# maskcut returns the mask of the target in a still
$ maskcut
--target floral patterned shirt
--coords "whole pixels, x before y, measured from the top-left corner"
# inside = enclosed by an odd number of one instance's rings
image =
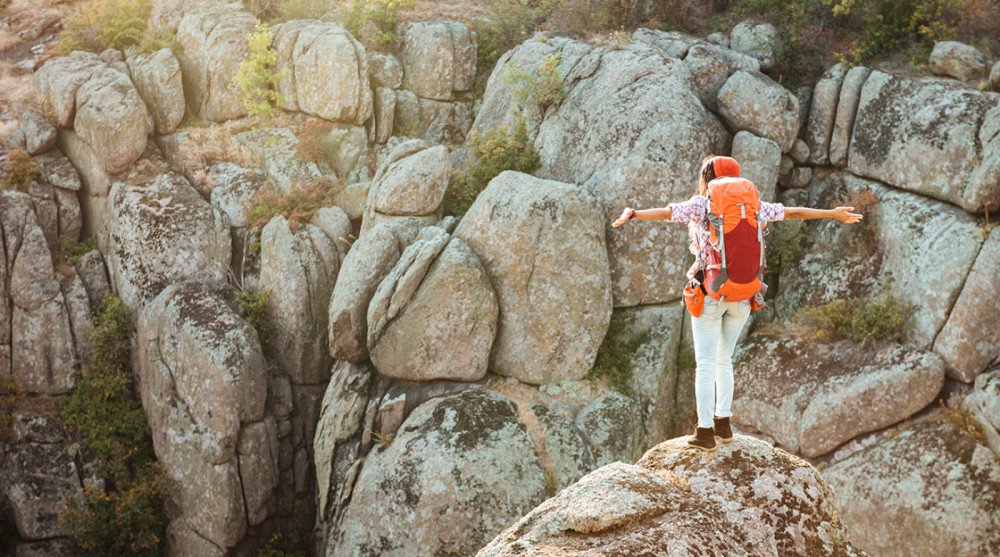
[[[705,217],[708,211],[708,198],[701,195],[696,195],[687,201],[679,203],[671,203],[667,206],[672,210],[671,222],[688,222],[691,241],[689,249],[695,256],[695,261],[687,273],[688,279],[693,279],[698,271],[706,268],[711,250],[715,249],[711,244],[708,222]],[[785,216],[785,209],[782,203],[771,203],[761,201],[758,217],[765,222],[772,222],[784,220]]]

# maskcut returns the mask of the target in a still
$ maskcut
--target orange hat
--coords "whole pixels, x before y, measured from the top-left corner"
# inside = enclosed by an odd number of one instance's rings
[[[740,165],[736,160],[730,157],[722,156],[713,157],[713,167],[716,177],[740,177]]]

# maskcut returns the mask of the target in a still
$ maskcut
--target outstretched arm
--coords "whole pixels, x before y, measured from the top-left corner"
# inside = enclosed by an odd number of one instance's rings
[[[630,208],[626,208],[618,219],[611,224],[616,228],[633,219],[656,221],[670,220],[672,216],[672,210],[669,206],[664,208],[658,208],[642,210],[637,210]]]
[[[838,207],[827,210],[804,207],[785,207],[784,212],[784,220],[801,219],[801,220],[816,219],[821,219],[825,218],[834,219],[846,224],[851,224],[859,221],[863,218],[861,214],[853,213],[854,207]]]

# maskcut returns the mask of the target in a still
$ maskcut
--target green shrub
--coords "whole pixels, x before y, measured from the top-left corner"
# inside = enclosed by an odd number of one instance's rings
[[[74,264],[78,263],[83,256],[97,248],[96,237],[92,236],[79,242],[75,241],[70,238],[63,238],[60,243],[63,252],[66,256],[70,263]]]
[[[485,88],[487,80],[497,61],[504,53],[532,37],[559,4],[559,0],[497,0],[488,4],[488,11],[485,16],[472,21],[471,26],[477,33],[478,38],[477,57],[477,96],[481,95]]]
[[[769,270],[779,271],[782,266],[796,266],[806,252],[809,242],[809,228],[801,221],[791,221],[777,225],[769,224],[767,228],[769,233],[765,239],[767,266]]]
[[[631,390],[628,383],[633,374],[633,366],[632,359],[636,351],[648,338],[647,332],[635,336],[632,331],[635,321],[635,315],[631,312],[619,312],[612,316],[607,333],[598,352],[594,365],[585,377],[592,381],[599,381],[606,377],[611,387],[626,395],[630,394]]]
[[[73,392],[60,402],[62,419],[70,430],[82,436],[97,459],[105,485],[87,487],[82,500],[73,500],[60,517],[76,543],[89,555],[158,555],[166,521],[162,513],[162,502],[168,492],[167,481],[156,465],[149,425],[142,409],[135,397],[130,353],[132,325],[131,312],[120,298],[109,295],[95,317],[91,341],[93,355],[78,377]]]
[[[260,121],[273,119],[276,114],[276,108],[285,102],[277,90],[278,83],[285,77],[286,71],[276,71],[277,53],[272,46],[273,36],[267,23],[259,22],[254,32],[247,36],[249,54],[239,65],[235,78],[236,83],[242,94],[243,103],[249,114]]]
[[[966,0],[823,0],[831,7],[835,15],[845,20],[847,25],[862,29],[851,54],[854,61],[860,63],[885,55],[902,48],[917,47],[918,56],[923,60],[935,41],[950,39],[956,35],[957,24]]]
[[[301,160],[314,163],[322,167],[332,167],[335,163],[338,151],[345,135],[341,135],[335,139],[331,138],[332,123],[320,120],[310,120],[302,128],[297,135],[297,142],[296,149],[297,155]]]
[[[351,0],[350,5],[346,7],[342,15],[342,20],[346,29],[353,35],[357,37],[362,35],[365,22],[371,21],[377,30],[374,38],[380,47],[389,48],[396,45],[399,39],[396,35],[396,26],[399,20],[400,13],[414,9],[416,5],[416,0]]]
[[[481,134],[477,133],[471,134],[469,140],[470,155],[475,162],[466,170],[453,172],[443,201],[444,210],[448,215],[463,216],[479,194],[494,177],[506,170],[529,173],[540,167],[540,156],[527,137],[526,125],[523,119],[519,119],[512,133],[505,127],[496,128]]]
[[[874,341],[884,341],[907,342],[912,332],[914,307],[904,301],[892,291],[891,283],[886,282],[878,293],[862,298],[837,300],[818,306],[799,309],[793,317],[793,321],[811,331],[819,340],[830,340],[845,338],[863,346]]]
[[[33,181],[39,177],[41,173],[40,167],[24,149],[14,149],[9,152],[7,156],[7,173],[4,179],[5,186],[21,191],[27,191],[31,185]]]
[[[247,218],[250,226],[263,228],[273,217],[280,215],[288,219],[290,229],[295,232],[304,224],[310,221],[320,208],[332,206],[337,195],[343,188],[343,181],[324,177],[300,181],[300,185],[286,193],[277,192],[273,185],[267,185],[260,190],[251,203]]]
[[[266,343],[268,334],[268,328],[265,314],[267,305],[272,294],[268,291],[254,288],[249,290],[236,293],[236,300],[241,316],[251,324],[257,332],[259,340],[262,346]]]
[[[282,22],[303,19],[319,19],[335,9],[336,2],[332,0],[244,0],[244,5],[261,20],[272,22]]]
[[[563,90],[563,78],[559,73],[557,68],[561,58],[560,54],[552,54],[542,59],[536,73],[529,72],[523,69],[514,61],[509,64],[502,79],[504,83],[511,87],[511,94],[522,110],[531,107],[537,107],[542,114],[549,106],[557,104],[563,100],[565,94]]]
[[[74,6],[63,22],[63,30],[59,41],[58,50],[64,54],[77,50],[100,52],[109,48],[120,50],[132,47],[138,48],[140,52],[150,52],[158,49],[172,46],[172,40],[168,35],[156,32],[149,28],[148,23],[152,5],[151,0],[88,0]]]

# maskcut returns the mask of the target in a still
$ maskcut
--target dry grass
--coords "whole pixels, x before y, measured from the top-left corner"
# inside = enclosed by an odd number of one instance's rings
[[[953,394],[946,403],[944,400],[940,401],[941,413],[939,417],[940,421],[944,423],[950,423],[960,431],[966,434],[979,444],[983,445],[987,445],[987,441],[985,431],[982,425],[974,415],[966,408],[961,403],[961,398]]]

